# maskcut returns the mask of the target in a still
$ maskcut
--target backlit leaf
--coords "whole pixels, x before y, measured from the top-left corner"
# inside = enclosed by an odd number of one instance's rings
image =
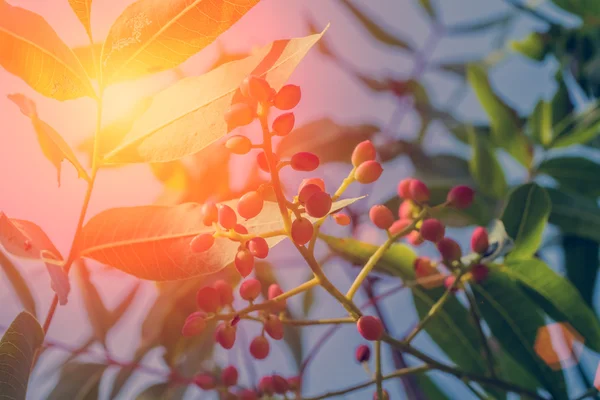
[[[4,253],[0,250],[0,267],[7,278],[25,310],[32,314],[34,317],[36,314],[36,305],[28,284],[21,274],[19,270]]]
[[[59,100],[67,100],[85,96],[96,97],[95,93],[83,68],[69,47],[61,40],[53,29],[41,16],[22,8],[9,5],[6,1],[0,0],[0,65],[10,73],[21,78],[35,90],[43,95]]]
[[[89,181],[90,179],[87,173],[76,157],[72,150],[56,130],[39,118],[37,112],[35,103],[31,100],[21,94],[12,94],[7,97],[19,107],[22,114],[30,118],[31,120],[43,153],[46,157],[56,168],[58,184],[60,186],[61,163],[65,158],[76,168],[79,177]]]
[[[569,157],[565,156],[548,159],[542,162],[538,167],[538,171],[551,176],[559,183],[561,188],[567,190],[587,196],[596,197],[600,197],[600,164],[586,158],[580,157]]]
[[[150,72],[157,72],[174,68],[210,44],[222,33],[228,29],[253,7],[260,0],[138,0],[126,8],[113,24],[104,43],[101,60],[103,84],[107,85],[123,79],[133,79]]]
[[[554,134],[553,129],[552,103],[540,99],[529,119],[529,126],[531,134],[534,140],[544,146],[548,146],[551,142]]]
[[[277,41],[260,49],[251,56],[238,61],[225,64],[201,76],[185,78],[154,96],[150,107],[133,126],[120,145],[105,157],[106,161],[112,163],[159,162],[175,160],[187,155],[196,153],[228,133],[228,127],[224,118],[225,111],[240,97],[239,86],[247,75],[256,75],[264,77],[276,91],[285,84],[291,74],[310,49],[323,35],[324,31],[322,33],[301,38]]]
[[[551,188],[547,188],[546,190],[550,197],[552,204],[552,210],[550,215],[549,222],[560,227],[563,233],[593,240],[600,243],[600,209],[595,201],[585,197],[567,193]]]
[[[562,246],[564,251],[566,276],[572,282],[588,305],[592,306],[600,261],[599,253],[600,247],[596,241],[571,235],[564,235],[562,239]]]
[[[0,392],[6,399],[25,400],[31,367],[35,353],[43,343],[44,333],[40,325],[32,315],[26,312],[22,312],[13,321],[3,336],[0,342]]]
[[[69,0],[69,3],[74,12],[84,27],[89,37],[91,37],[91,24],[90,26],[91,18],[92,0]]]
[[[80,62],[87,74],[90,79],[96,79],[98,71],[100,67],[100,59],[103,43],[99,42],[92,45],[88,45],[80,46],[72,48],[73,53],[75,54],[77,58]],[[81,0],[86,1],[88,0]]]
[[[77,276],[80,289],[87,314],[96,338],[101,344],[106,345],[106,336],[111,324],[109,313],[96,287],[91,280],[90,273],[86,264],[81,259],[77,266]]]
[[[82,363],[74,361],[66,364],[62,367],[59,380],[52,391],[48,395],[47,400],[56,400],[73,399],[90,400],[97,399],[99,395],[101,378],[108,366],[104,364],[88,363]]]
[[[565,121],[561,121],[556,128],[557,132],[549,147],[556,148],[566,147],[577,144],[584,144],[589,142],[596,138],[600,133],[600,108],[596,103],[595,105],[581,112],[575,111],[565,118]]]
[[[469,167],[471,174],[477,183],[479,188],[486,194],[492,197],[501,198],[507,190],[507,185],[503,169],[497,158],[494,150],[489,142],[486,138],[479,135],[472,129],[469,133],[469,141],[473,149],[473,155],[469,163]]]

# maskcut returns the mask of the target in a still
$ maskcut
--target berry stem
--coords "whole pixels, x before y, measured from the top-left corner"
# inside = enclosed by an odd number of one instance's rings
[[[488,365],[488,372],[491,377],[497,377],[497,376],[494,358],[488,342],[484,332],[483,331],[481,321],[481,316],[475,299],[469,287],[465,291],[466,296],[469,304],[470,313],[475,323],[481,343],[483,348],[486,361]]]
[[[382,368],[381,345],[381,341],[377,340],[375,343],[375,364],[376,366],[375,377],[377,389],[377,398],[381,400],[385,398],[383,397],[382,376]]]

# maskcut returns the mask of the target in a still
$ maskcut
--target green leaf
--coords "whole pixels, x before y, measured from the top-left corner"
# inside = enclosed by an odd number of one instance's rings
[[[501,14],[481,21],[473,22],[461,23],[454,25],[448,26],[445,31],[449,35],[461,35],[480,34],[488,30],[504,25],[513,18],[513,13],[508,12],[508,13]]]
[[[470,371],[481,371],[486,367],[477,345],[479,343],[478,334],[475,327],[472,323],[467,311],[456,298],[450,298],[435,317],[424,329],[429,335],[452,360],[463,369]],[[416,255],[412,249],[402,244],[393,244],[375,267],[377,271],[401,278],[405,282],[415,281],[414,269],[413,265]],[[319,236],[333,251],[349,261],[358,264],[364,264],[379,247],[349,238],[342,239],[324,235]],[[411,288],[415,305],[420,318],[424,317],[445,291],[442,287],[426,289],[421,286]]]
[[[521,40],[510,41],[510,48],[515,51],[531,59],[538,61],[543,61],[547,53],[548,48],[547,48],[543,34],[537,32],[533,32]]]
[[[496,338],[490,337],[492,338],[488,338],[488,342],[492,348],[493,356],[500,376],[512,383],[519,385],[532,391],[536,391],[542,386],[535,377],[519,363],[514,360],[511,356],[502,349],[498,343]]]
[[[529,126],[532,137],[536,143],[542,144],[545,147],[549,145],[553,138],[553,124],[552,103],[540,99],[529,118]]]
[[[427,400],[451,400],[441,389],[438,384],[426,374],[419,373],[414,375],[413,376],[416,381],[419,388]]]
[[[0,250],[0,267],[10,283],[14,291],[25,310],[32,314],[34,317],[36,314],[36,304],[28,284],[21,274],[19,270],[4,253]]]
[[[71,362],[64,365],[61,371],[59,380],[51,392],[46,399],[51,400],[79,399],[86,400],[93,400],[98,399],[101,379],[107,367],[105,364],[89,363]]]
[[[600,164],[588,159],[581,157],[566,157],[558,157],[543,161],[538,167],[538,171],[551,176],[559,183],[561,188],[591,197],[600,197]]]
[[[517,113],[505,103],[494,91],[490,83],[485,69],[478,65],[472,64],[468,66],[467,74],[468,80],[489,118],[492,129],[492,141],[494,145],[503,148],[517,160],[526,167],[530,165],[532,156],[527,138],[523,134]]]
[[[96,287],[91,280],[89,270],[83,259],[77,262],[77,277],[87,315],[93,329],[96,339],[104,346],[106,346],[106,337],[111,325],[111,320],[109,312],[104,303]]]
[[[593,298],[595,291],[596,279],[600,265],[600,260],[599,255],[600,247],[598,243],[592,240],[570,235],[564,235],[562,239],[562,245],[565,256],[565,262],[566,276],[578,290],[584,300],[589,306],[593,307]]]
[[[251,74],[264,77],[276,91],[284,85],[297,66],[311,48],[324,34],[325,30],[321,33],[301,38],[276,41],[258,50],[252,56],[225,64],[201,76],[185,78],[155,95],[149,108],[134,124],[132,129],[117,148],[105,156],[105,162],[112,163],[164,162],[174,160],[196,153],[227,134],[230,130],[225,120],[224,115],[230,105],[243,100],[239,87],[244,78]]]
[[[16,400],[25,400],[31,367],[35,353],[39,349],[43,342],[44,338],[44,333],[41,327],[35,318],[30,314],[26,312],[21,312],[13,321],[5,333],[0,341],[0,392],[5,398]]]
[[[598,19],[600,19],[600,5],[594,0],[580,0],[576,1],[570,0],[552,0],[554,4],[560,7],[566,11],[570,12],[583,18],[583,20],[588,22],[592,24],[598,24]]]
[[[505,352],[509,354],[528,371],[532,373],[552,395],[554,399],[568,399],[563,374],[559,371],[552,371],[548,365],[536,354],[534,347],[538,331],[545,328],[545,320],[536,305],[525,295],[517,284],[505,273],[495,267],[490,266],[490,273],[487,279],[479,284],[473,285],[474,294],[481,313],[492,333],[500,343]]]
[[[600,109],[596,103],[594,106],[582,112],[574,112],[565,118],[556,128],[557,133],[550,145],[551,148],[558,148],[565,147],[577,144],[584,144],[589,142],[596,138],[600,133]]]
[[[549,222],[560,227],[564,234],[573,235],[593,240],[600,243],[600,209],[595,201],[585,197],[567,193],[551,188],[546,189],[550,197],[552,205],[552,211],[550,215]]]
[[[507,185],[502,167],[497,159],[495,152],[488,140],[480,136],[474,131],[470,131],[469,136],[469,141],[473,149],[473,155],[469,163],[469,167],[471,174],[477,183],[479,188],[486,194],[492,197],[501,198],[507,190]]]
[[[386,30],[378,23],[372,17],[368,16],[359,9],[349,0],[340,0],[343,5],[356,17],[364,29],[375,39],[382,43],[390,46],[397,47],[404,50],[413,51],[414,47],[411,43],[395,34],[390,33]]]
[[[542,241],[542,236],[551,212],[552,205],[549,197],[546,191],[541,187],[534,183],[530,183],[519,186],[511,192],[501,218],[507,233],[514,242],[514,247],[508,257],[511,259],[524,258],[529,258],[537,251]]]
[[[600,351],[600,323],[593,310],[587,305],[574,286],[566,279],[558,274],[550,268],[540,259],[509,261],[504,271],[528,289],[525,294],[534,293],[532,300],[543,308],[555,321],[560,322],[567,321],[585,340],[585,345],[597,352]]]

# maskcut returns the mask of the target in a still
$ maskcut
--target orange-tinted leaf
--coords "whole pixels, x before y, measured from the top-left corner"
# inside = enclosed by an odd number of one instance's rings
[[[152,104],[145,114],[136,122],[119,147],[105,156],[107,162],[116,163],[161,162],[175,160],[187,155],[194,154],[228,133],[228,127],[223,116],[231,104],[241,96],[238,87],[246,76],[253,74],[265,77],[274,88],[278,89],[284,84],[311,47],[322,37],[323,33],[302,38],[277,41],[258,50],[255,54],[242,60],[227,63],[201,76],[185,78],[154,96]]]
[[[232,262],[239,244],[225,238],[217,238],[210,250],[199,254],[192,253],[190,247],[191,240],[200,233],[214,232],[214,228],[204,226],[202,220],[201,205],[193,203],[187,203],[172,207],[160,206],[125,207],[106,210],[92,218],[83,228],[80,251],[80,256],[91,258],[143,279],[159,281],[183,279],[217,272]],[[283,225],[277,204],[273,202],[265,202],[262,212],[256,217],[244,222],[250,233],[259,234],[283,229]],[[332,213],[352,203],[358,199],[347,199],[335,203],[332,207]],[[283,240],[284,236],[267,238],[268,243],[271,248]],[[235,209],[236,200],[225,202]]]
[[[57,170],[57,177],[59,187],[60,185],[61,162],[66,158],[77,170],[79,176],[89,182],[90,179],[87,173],[76,157],[72,150],[56,130],[39,118],[36,110],[36,106],[34,102],[22,94],[12,94],[7,97],[18,106],[23,114],[31,119],[38,138],[39,143],[45,156],[50,160]]]
[[[90,22],[91,16],[92,0],[69,0],[69,3],[74,12],[86,30],[87,34],[91,37],[91,29]]]
[[[21,78],[34,89],[44,95],[59,100],[67,100],[85,96],[96,97],[95,93],[83,68],[71,50],[59,37],[49,24],[40,16],[30,11],[9,5],[4,0],[0,0],[0,65],[9,72]]]
[[[80,46],[72,48],[73,53],[74,53],[82,65],[86,72],[89,78],[96,79],[97,73],[100,67],[100,59],[103,43],[95,43],[91,45]]]
[[[256,4],[260,0],[138,0],[127,8],[117,19],[109,31],[102,53],[103,84],[107,85],[123,79],[133,79],[151,72],[157,72],[174,68],[211,43],[222,33],[228,29]]]

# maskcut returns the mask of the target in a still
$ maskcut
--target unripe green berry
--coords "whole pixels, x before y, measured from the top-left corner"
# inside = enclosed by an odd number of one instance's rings
[[[383,171],[381,164],[376,161],[372,160],[364,162],[358,166],[354,174],[355,179],[360,183],[365,184],[369,184],[374,182],[378,180],[381,175]]]

